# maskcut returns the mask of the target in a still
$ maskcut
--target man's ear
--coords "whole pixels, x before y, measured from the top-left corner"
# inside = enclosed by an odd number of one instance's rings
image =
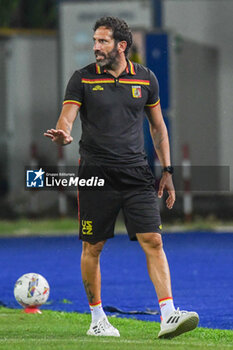
[[[125,41],[121,41],[117,44],[118,50],[118,52],[121,53],[125,51],[127,47],[127,42]]]

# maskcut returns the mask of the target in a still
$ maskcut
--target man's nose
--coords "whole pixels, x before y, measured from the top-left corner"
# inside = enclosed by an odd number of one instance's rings
[[[93,48],[94,51],[99,50],[100,50],[101,46],[102,45],[98,42],[95,42]]]

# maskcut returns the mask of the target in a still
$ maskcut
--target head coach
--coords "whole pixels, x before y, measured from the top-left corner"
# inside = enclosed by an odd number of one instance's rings
[[[159,95],[159,85],[154,73],[142,65],[131,62],[127,57],[132,41],[132,34],[126,22],[116,17],[102,17],[94,24],[93,46],[96,62],[74,72],[67,86],[62,110],[55,129],[50,129],[43,134],[59,145],[67,145],[73,141],[71,134],[72,127],[79,110],[82,127],[82,134],[80,142],[80,156],[79,177],[84,178],[92,175],[105,178],[107,190],[79,190],[79,203],[80,237],[83,242],[81,261],[82,278],[92,314],[92,321],[87,334],[97,336],[120,336],[119,331],[110,324],[102,308],[101,293],[100,253],[107,239],[114,237],[114,226],[118,212],[122,209],[129,238],[138,241],[146,255],[149,276],[155,288],[161,311],[161,328],[158,338],[172,338],[197,327],[199,318],[196,312],[181,311],[175,308],[173,302],[169,268],[163,248],[161,233],[162,228],[153,175],[148,164],[144,148],[143,123],[145,111],[149,121],[152,140],[162,168],[162,174],[159,187],[158,196],[162,197],[164,189],[168,191],[167,206],[171,210],[175,201],[175,192],[172,179],[173,170],[170,159],[170,151],[168,135],[161,111]]]

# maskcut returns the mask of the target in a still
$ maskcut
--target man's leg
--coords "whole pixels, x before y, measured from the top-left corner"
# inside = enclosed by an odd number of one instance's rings
[[[83,282],[88,300],[89,304],[95,304],[101,301],[101,283],[100,260],[100,255],[104,245],[106,241],[102,241],[95,244],[91,244],[87,242],[83,242],[83,245],[81,259],[81,269]]]
[[[140,244],[146,255],[147,265],[149,275],[152,282],[155,288],[157,296],[159,300],[169,297],[172,297],[171,283],[169,267],[163,247],[161,235],[158,233],[147,233],[143,234],[137,234],[137,238]]]
[[[137,234],[137,238],[146,255],[148,271],[150,277],[155,288],[158,299],[160,302],[161,313],[162,315],[161,330],[159,334],[159,338],[172,338],[193,329],[198,325],[199,319],[198,314],[194,312],[190,312],[175,310],[173,303],[172,294],[170,274],[169,268],[165,253],[163,249],[162,239],[160,233],[143,233]]]
[[[91,310],[92,320],[90,328],[87,333],[88,335],[103,336],[120,336],[119,332],[109,323],[107,318],[103,310],[101,300],[101,283],[100,260],[100,255],[104,245],[106,241],[103,241],[92,244],[87,242],[83,242],[83,245],[81,259],[81,269],[83,282],[88,300],[89,304]]]

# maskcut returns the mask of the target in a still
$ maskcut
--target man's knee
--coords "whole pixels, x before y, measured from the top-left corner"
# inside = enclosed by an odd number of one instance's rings
[[[141,234],[137,234],[137,238],[140,244],[145,251],[150,250],[161,250],[163,247],[162,238],[160,234],[158,233],[143,233]]]
[[[94,257],[98,258],[100,255],[102,250],[105,243],[105,241],[101,241],[94,244],[92,243],[87,242],[83,242],[82,249],[82,255],[83,257],[88,256]]]

